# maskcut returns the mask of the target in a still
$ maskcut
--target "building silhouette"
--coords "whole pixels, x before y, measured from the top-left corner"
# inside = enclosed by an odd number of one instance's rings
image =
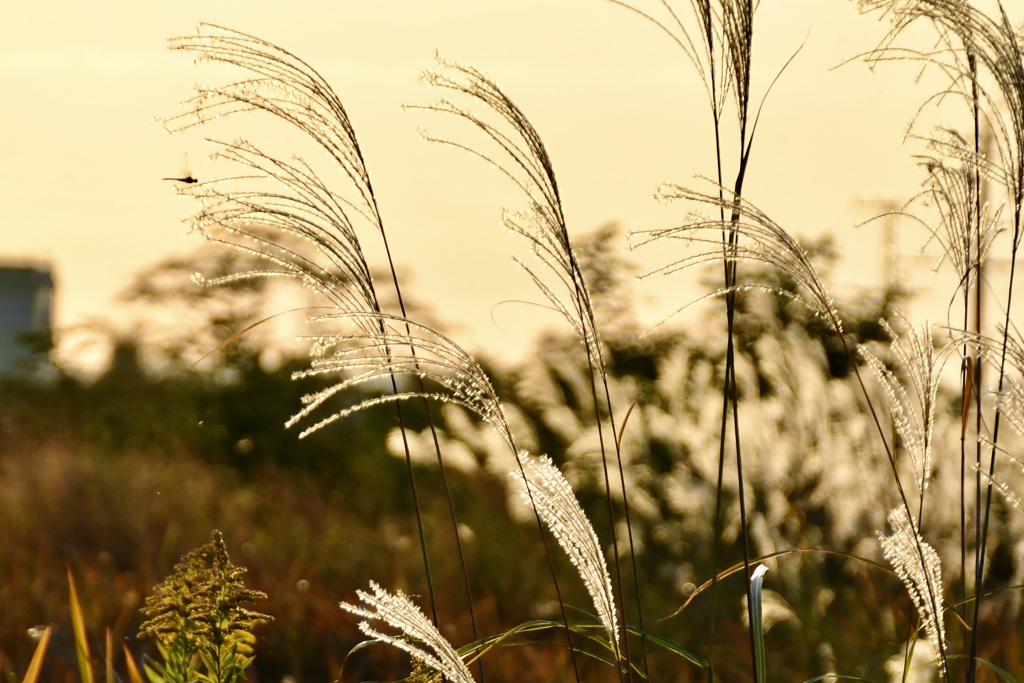
[[[49,265],[45,263],[17,262],[0,262],[0,375],[34,378],[43,378],[51,371],[50,352],[53,345],[52,317],[54,294],[54,279]]]

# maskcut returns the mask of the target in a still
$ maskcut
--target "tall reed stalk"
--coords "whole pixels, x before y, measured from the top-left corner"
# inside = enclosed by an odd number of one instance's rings
[[[1018,29],[1014,27],[1001,1],[992,16],[968,3],[945,0],[917,0],[910,2],[874,0],[861,3],[864,9],[879,12],[893,26],[878,54],[888,58],[920,60],[946,76],[950,85],[938,97],[954,96],[966,106],[970,122],[970,138],[946,131],[932,140],[941,155],[928,163],[933,195],[940,208],[940,225],[950,237],[945,245],[960,277],[964,292],[964,339],[980,339],[984,333],[981,318],[984,256],[989,250],[998,214],[986,215],[985,184],[997,185],[1010,206],[1009,277],[1005,297],[999,304],[1004,313],[999,340],[982,344],[996,353],[986,354],[996,374],[996,396],[1005,392],[1016,258],[1020,244],[1024,202],[1024,46]],[[964,402],[975,392],[974,410],[976,431],[974,533],[975,564],[968,571],[966,535],[961,542],[962,588],[967,599],[967,574],[973,572],[973,606],[967,656],[966,681],[975,681],[981,608],[993,488],[1003,410],[999,402],[994,406],[990,431],[985,436],[982,398],[983,357],[970,358],[965,347],[964,369],[974,369],[973,377],[965,377]],[[928,22],[938,31],[940,48],[927,53],[896,46],[897,37],[911,24]],[[972,278],[975,284],[973,336],[967,322],[970,303],[967,294]],[[994,154],[982,140],[983,127],[991,131]],[[987,442],[989,451],[987,461],[982,458],[982,448]],[[956,175],[959,185],[947,182]]]
[[[510,169],[490,158],[489,153],[453,141],[427,136],[431,140],[466,150],[491,162],[516,184],[529,200],[528,209],[516,214],[505,212],[504,225],[527,240],[532,255],[538,258],[553,280],[553,284],[519,257],[515,259],[555,310],[559,311],[572,328],[585,348],[592,405],[599,443],[619,603],[618,607],[621,623],[628,623],[623,578],[612,497],[612,480],[608,464],[608,449],[605,438],[605,420],[611,432],[618,473],[618,484],[621,488],[639,627],[642,634],[644,625],[634,539],[620,443],[615,436],[615,412],[608,383],[607,362],[587,283],[571,242],[553,165],[539,135],[523,112],[492,80],[475,69],[441,62],[442,71],[428,72],[423,78],[432,85],[454,92],[487,107],[499,120],[494,125],[481,115],[444,100],[426,109],[456,116],[478,128],[512,163]],[[623,642],[624,675],[632,681],[633,667],[628,636]],[[646,637],[642,636],[643,649],[641,674],[646,675],[647,667]]]
[[[744,570],[749,580],[752,575],[737,394],[735,334],[736,296],[738,291],[737,254],[743,187],[750,161],[758,115],[751,110],[751,83],[755,6],[752,0],[694,0],[690,3],[696,30],[694,39],[681,16],[667,0],[655,4],[655,10],[648,11],[629,2],[609,0],[636,13],[666,34],[683,52],[697,72],[703,84],[711,115],[715,154],[715,174],[719,200],[715,204],[721,228],[721,260],[723,268],[723,294],[726,310],[726,348],[719,443],[719,461],[714,518],[714,537],[711,622],[709,630],[709,681],[713,676],[715,624],[725,465],[727,459],[730,426],[736,468]],[[730,99],[735,110],[736,121],[734,133],[739,143],[731,189],[732,205],[725,201],[727,191],[723,142],[723,118]],[[752,662],[756,646],[753,628],[750,628],[750,645]],[[754,623],[748,583],[748,623]],[[759,673],[755,666],[754,678],[759,681]]]

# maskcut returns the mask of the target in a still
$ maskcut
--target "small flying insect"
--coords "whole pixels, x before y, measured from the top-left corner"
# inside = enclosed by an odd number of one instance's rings
[[[184,153],[182,171],[180,177],[164,177],[163,180],[178,182],[186,184],[193,184],[199,182],[191,173],[188,169],[189,169],[187,153]]]

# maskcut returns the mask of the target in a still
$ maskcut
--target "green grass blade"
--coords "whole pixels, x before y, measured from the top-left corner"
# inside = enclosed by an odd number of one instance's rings
[[[890,567],[870,559],[844,552],[821,547],[809,547],[805,548],[793,548],[785,549],[766,554],[757,558],[752,558],[752,562],[762,562],[766,560],[786,556],[791,554],[816,553],[824,555],[840,557],[862,563],[871,568],[880,570],[891,575],[895,575],[895,571]],[[681,606],[662,620],[673,618],[679,615],[699,596],[709,589],[714,580],[719,581],[738,573],[744,569],[744,562],[739,562],[721,571],[712,579],[708,579],[695,590]]]
[[[998,675],[1001,679],[1007,683],[1020,683],[1020,679],[1014,676],[1005,670],[993,663],[979,657],[975,660],[981,664],[985,665]]]
[[[165,683],[165,678],[160,671],[149,663],[144,663],[143,667],[151,683]]]
[[[383,643],[383,641],[376,639],[369,639],[358,643],[347,652],[342,662],[337,680],[344,680],[344,673],[347,665],[350,659],[356,653],[374,645]]]
[[[503,633],[478,640],[458,649],[459,654],[464,657],[471,654],[480,657],[493,647],[505,647],[529,644],[523,641],[507,642],[514,636],[552,629],[563,629],[566,625],[560,621],[539,619],[524,622]],[[572,632],[594,643],[611,655],[606,659],[593,652],[580,651],[586,655],[606,662],[612,666],[615,662],[613,645],[606,639],[603,626],[598,622],[570,622],[569,627]],[[635,626],[628,626],[626,630],[630,634],[645,638],[649,643],[681,657],[688,662],[702,669],[708,669],[708,664],[706,660],[666,639]],[[546,641],[547,646],[553,644]]]
[[[67,571],[69,584],[71,615],[74,631],[76,651],[81,675],[82,683],[94,683],[94,678],[84,619],[70,566]]]
[[[666,639],[633,626],[627,628],[628,632],[642,636],[650,643],[659,646],[668,651],[681,657],[692,664],[700,668],[707,670],[709,665],[706,660]]]
[[[566,622],[540,619],[524,622],[503,633],[480,639],[457,650],[463,658],[473,656],[467,660],[467,665],[477,661],[494,647],[518,647],[532,645],[562,647],[571,647],[569,645],[548,640],[527,640],[521,639],[511,640],[512,637],[541,631],[566,629]],[[618,667],[618,656],[616,647],[607,639],[604,627],[600,622],[568,622],[569,631],[597,645],[600,650],[587,650],[572,645],[574,653],[591,658],[614,668]],[[634,672],[641,673],[637,666],[633,665]]]

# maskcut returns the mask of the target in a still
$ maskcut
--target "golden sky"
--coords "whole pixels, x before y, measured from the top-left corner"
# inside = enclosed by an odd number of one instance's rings
[[[113,296],[146,264],[193,247],[183,221],[195,208],[161,177],[179,174],[186,153],[191,171],[201,179],[217,173],[201,134],[167,135],[154,118],[176,114],[195,82],[221,83],[226,75],[165,48],[166,38],[192,32],[201,19],[242,30],[284,46],[316,67],[340,95],[360,136],[397,259],[412,276],[415,295],[431,304],[464,344],[517,354],[537,326],[557,322],[532,308],[501,301],[539,298],[509,258],[524,246],[498,226],[502,208],[523,205],[514,187],[477,159],[421,140],[416,129],[435,127],[436,117],[400,107],[431,102],[438,96],[416,80],[435,55],[477,67],[492,76],[529,116],[549,147],[563,193],[570,230],[582,234],[614,219],[627,231],[668,225],[678,219],[678,207],[658,205],[651,196],[660,183],[713,174],[710,117],[703,92],[689,64],[676,47],[642,19],[604,0],[498,0],[233,2],[45,1],[3,3],[0,20],[0,258],[39,258],[53,263],[58,284],[57,325],[70,326],[98,317],[117,318]],[[862,61],[843,62],[876,46],[884,30],[873,17],[860,17],[850,0],[786,0],[763,3],[755,23],[753,88],[758,100],[787,59],[805,44],[771,91],[761,116],[745,195],[798,236],[835,232],[848,257],[831,282],[836,288],[879,285],[881,232],[877,225],[853,229],[873,211],[860,200],[905,200],[921,178],[902,137],[930,84],[914,85],[915,68],[884,64],[873,75]],[[637,285],[648,320],[692,298],[679,282],[655,278]],[[631,254],[646,269],[664,262],[658,249]],[[901,250],[913,254],[924,236],[903,233]],[[207,132],[230,140],[230,127]]]

